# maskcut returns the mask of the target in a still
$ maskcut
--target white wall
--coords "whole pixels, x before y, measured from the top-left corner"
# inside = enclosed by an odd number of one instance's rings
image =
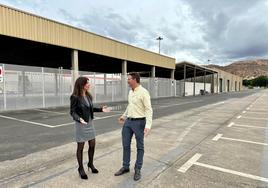
[[[185,96],[192,96],[193,94],[194,82],[185,82]],[[200,90],[204,90],[204,83],[195,83],[195,94],[198,95],[200,94]],[[206,92],[211,93],[211,83],[206,83]]]

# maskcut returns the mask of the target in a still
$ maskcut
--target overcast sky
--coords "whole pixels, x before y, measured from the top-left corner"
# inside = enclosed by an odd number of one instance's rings
[[[207,64],[209,59],[211,63],[222,65],[238,60],[261,58],[268,58],[268,0],[74,0],[0,0],[0,3],[20,9],[96,33],[111,38],[152,51],[158,52],[158,41],[155,39],[159,36],[163,37],[161,44],[161,53],[176,58],[177,62],[184,60],[200,64]]]

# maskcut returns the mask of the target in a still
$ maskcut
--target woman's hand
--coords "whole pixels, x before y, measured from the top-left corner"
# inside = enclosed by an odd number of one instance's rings
[[[84,121],[83,118],[80,118],[80,123],[86,125],[88,123]]]
[[[106,113],[111,111],[109,107],[107,106],[103,106],[102,109],[103,112],[107,112]]]

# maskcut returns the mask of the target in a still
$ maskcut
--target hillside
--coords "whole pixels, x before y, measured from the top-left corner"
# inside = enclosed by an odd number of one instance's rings
[[[231,73],[242,77],[245,79],[250,79],[255,78],[262,75],[267,76],[268,76],[268,60],[264,59],[260,59],[258,60],[240,61],[235,62],[230,64],[226,66],[212,65],[208,65],[205,67],[216,68],[217,68]]]

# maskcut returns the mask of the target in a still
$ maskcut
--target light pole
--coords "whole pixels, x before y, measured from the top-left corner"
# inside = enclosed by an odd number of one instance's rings
[[[162,39],[163,41],[163,38],[159,36],[159,37],[155,39],[159,41],[159,55],[160,53],[160,43]]]

